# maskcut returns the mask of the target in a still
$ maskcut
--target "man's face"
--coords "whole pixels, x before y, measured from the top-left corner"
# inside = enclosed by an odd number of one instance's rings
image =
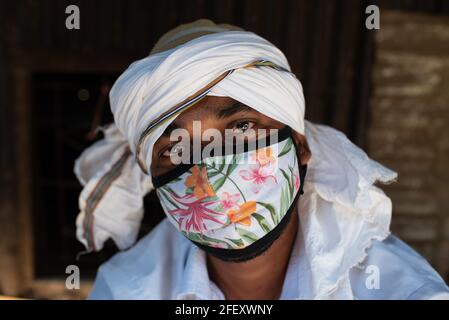
[[[194,106],[180,114],[170,125],[154,145],[151,169],[152,176],[158,176],[166,173],[176,167],[172,160],[170,155],[177,142],[170,139],[171,132],[176,129],[184,129],[190,136],[191,141],[198,139],[205,144],[210,143],[210,141],[202,141],[203,132],[209,129],[215,129],[219,131],[224,135],[226,129],[231,130],[232,134],[238,139],[239,135],[243,135],[248,129],[253,129],[256,133],[258,129],[270,130],[271,129],[282,129],[285,125],[264,115],[253,109],[229,97],[221,97],[207,96]],[[294,138],[298,146],[302,145],[303,136],[295,133]],[[201,130],[194,130],[194,122],[201,121]],[[253,137],[245,136],[245,140]]]
[[[282,130],[285,125],[229,97],[212,97],[207,96],[195,105],[181,113],[170,125],[156,142],[153,148],[151,171],[152,177],[158,177],[170,172],[178,166],[173,159],[178,157],[180,152],[176,149],[181,145],[181,153],[202,153],[202,148],[216,143],[221,146],[223,142],[227,144],[239,143],[262,139],[268,135],[276,134],[270,130]],[[256,208],[256,200],[245,201],[244,193],[239,189],[239,193],[233,196],[242,196],[244,202],[234,205],[233,209],[229,209],[227,213],[233,217],[241,215],[245,219],[245,215],[252,214]],[[300,166],[305,165],[310,157],[310,153],[304,136],[295,132],[291,134],[295,144]],[[192,172],[188,179],[193,178],[192,183],[200,185],[197,192],[215,193],[207,180],[207,184],[202,180],[200,170],[196,174]],[[247,256],[235,257],[228,261],[241,262],[254,258],[267,250],[275,242],[277,238],[268,243]],[[296,204],[287,199],[283,199],[288,205],[290,212],[295,211]],[[212,131],[219,135],[207,135]],[[232,135],[232,142],[226,139]],[[249,222],[240,222],[236,219],[236,224]],[[229,258],[218,257],[226,261]],[[195,144],[199,147],[199,151],[195,148]],[[188,142],[179,140],[184,140],[186,136]],[[186,161],[191,161],[188,156]],[[285,230],[280,230],[282,235]],[[187,152],[184,148],[190,148]],[[293,164],[290,168],[296,167]],[[273,192],[279,189],[268,191]],[[182,134],[182,139],[178,134]],[[291,203],[295,207],[290,207]],[[194,196],[198,198],[203,196]],[[271,176],[275,181],[275,177]]]

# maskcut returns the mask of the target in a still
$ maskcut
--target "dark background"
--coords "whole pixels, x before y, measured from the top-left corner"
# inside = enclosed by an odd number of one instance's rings
[[[449,15],[449,1],[441,0],[419,1],[357,1],[307,0],[265,1],[173,1],[117,1],[60,1],[54,0],[38,1],[0,1],[0,204],[1,214],[0,237],[4,243],[3,268],[18,280],[3,285],[5,292],[22,292],[33,279],[62,277],[66,265],[75,263],[81,266],[84,276],[93,276],[99,264],[116,251],[111,242],[103,252],[83,257],[77,262],[74,256],[84,248],[75,239],[75,219],[78,212],[77,198],[81,188],[73,174],[73,162],[83,149],[95,140],[87,135],[95,125],[112,121],[105,91],[131,62],[148,54],[157,40],[163,33],[180,24],[190,22],[200,18],[208,18],[217,23],[232,23],[259,34],[278,46],[286,55],[294,72],[303,84],[307,104],[306,118],[312,121],[328,124],[346,133],[351,140],[361,147],[366,147],[367,129],[370,119],[369,107],[372,82],[375,31],[365,29],[365,7],[376,3],[383,10],[392,9],[440,15]],[[65,26],[65,7],[71,4],[79,5],[81,13],[81,30],[67,30]],[[151,194],[146,200],[146,207],[151,207],[154,214],[145,216],[144,235],[163,215],[153,208],[159,204]],[[15,268],[16,263],[28,265],[24,270]]]

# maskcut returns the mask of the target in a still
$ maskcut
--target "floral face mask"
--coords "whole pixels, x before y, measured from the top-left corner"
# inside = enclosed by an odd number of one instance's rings
[[[226,261],[244,261],[256,256],[268,248],[279,236],[288,222],[300,194],[306,171],[306,166],[299,167],[295,144],[291,136],[291,129],[287,127],[279,131],[278,140],[273,144],[265,143],[263,147],[239,153],[208,157],[193,165],[185,165],[153,180],[161,204],[170,222],[188,238],[205,251]]]

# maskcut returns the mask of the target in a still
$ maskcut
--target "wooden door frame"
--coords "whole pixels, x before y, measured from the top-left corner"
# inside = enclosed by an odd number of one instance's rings
[[[7,295],[26,297],[53,298],[84,298],[90,290],[92,281],[82,281],[80,290],[68,290],[65,285],[65,279],[55,279],[37,278],[34,273],[33,222],[34,210],[33,205],[32,180],[33,174],[30,157],[31,143],[31,124],[30,117],[32,105],[32,75],[38,72],[73,73],[121,73],[130,63],[138,58],[139,54],[128,54],[124,55],[107,53],[103,54],[94,53],[72,53],[64,51],[35,50],[31,52],[12,52],[8,70],[11,76],[10,108],[12,108],[11,122],[8,128],[12,130],[13,158],[14,162],[11,169],[15,176],[13,189],[15,197],[11,199],[12,209],[3,212],[5,224],[0,229],[0,252],[2,259],[0,281],[0,290]]]

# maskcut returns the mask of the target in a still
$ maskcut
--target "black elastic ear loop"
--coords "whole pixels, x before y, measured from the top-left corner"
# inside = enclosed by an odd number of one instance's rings
[[[300,166],[300,187],[299,191],[300,195],[302,195],[304,194],[303,187],[304,189],[304,184],[307,171],[307,164],[305,165]]]

